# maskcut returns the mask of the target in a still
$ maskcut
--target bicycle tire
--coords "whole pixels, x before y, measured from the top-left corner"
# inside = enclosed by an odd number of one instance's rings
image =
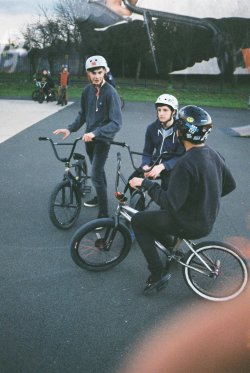
[[[102,218],[93,220],[87,223],[77,230],[72,238],[70,247],[72,260],[80,267],[90,271],[104,271],[113,268],[125,259],[129,252],[132,244],[131,237],[128,229],[120,222],[114,233],[115,223],[113,218]],[[110,238],[113,232],[115,235],[112,242]],[[96,229],[102,227],[102,229],[98,230]]]
[[[43,92],[39,92],[38,94],[38,98],[37,99],[38,103],[42,104],[45,98],[44,93]]]
[[[52,193],[50,197],[49,204],[49,216],[53,224],[58,228],[64,230],[71,228],[75,223],[79,216],[81,209],[81,197],[76,187],[69,182],[68,180],[64,180],[57,185]]]
[[[35,90],[32,92],[32,100],[37,101],[38,101],[39,93],[39,91]]]
[[[183,275],[186,282],[193,292],[206,299],[212,301],[227,301],[233,299],[242,293],[242,291],[246,288],[248,280],[248,267],[245,258],[231,245],[227,243],[210,241],[197,244],[195,250],[210,267],[218,271],[213,275],[197,257],[192,251],[188,252],[184,260],[186,264],[194,267],[205,272],[203,274],[187,267],[183,267]]]

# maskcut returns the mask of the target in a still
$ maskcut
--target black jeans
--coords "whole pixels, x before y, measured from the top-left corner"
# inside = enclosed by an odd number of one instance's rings
[[[86,142],[85,144],[87,153],[89,157],[92,167],[91,172],[91,176],[92,182],[95,188],[98,200],[99,214],[104,215],[108,215],[108,211],[107,188],[107,183],[106,176],[104,168],[108,155],[110,147],[110,144],[103,141],[95,141],[93,142]]]
[[[147,261],[149,270],[154,277],[162,273],[164,266],[158,254],[154,241],[156,240],[167,246],[172,243],[172,239],[171,235],[177,236],[180,235],[180,230],[177,221],[165,210],[159,210],[155,211],[142,211],[135,214],[132,218],[131,224],[135,234],[136,238]]]

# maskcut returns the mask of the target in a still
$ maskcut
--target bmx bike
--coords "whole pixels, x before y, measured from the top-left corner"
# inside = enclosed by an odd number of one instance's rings
[[[36,88],[32,93],[32,100],[36,101],[41,104],[42,103],[43,103],[47,98],[47,102],[51,101],[52,102],[57,100],[57,93],[55,89],[54,88],[50,88],[48,91],[48,95],[46,99],[46,97],[44,91],[44,87],[46,86],[47,82],[43,82],[35,79]]]
[[[208,241],[204,241],[196,243],[191,240],[184,237],[175,237],[175,242],[174,247],[169,248],[158,241],[155,241],[156,248],[166,262],[167,269],[172,262],[175,262],[182,267],[182,273],[187,286],[197,295],[207,300],[218,302],[227,301],[233,299],[241,294],[247,286],[249,275],[247,261],[237,248],[226,242]],[[133,215],[139,212],[127,204],[127,198],[125,194],[119,191],[118,186],[121,175],[121,154],[117,152],[117,163],[115,187],[115,196],[119,202],[115,213],[112,218],[107,218],[95,219],[85,224],[76,231],[71,240],[70,247],[71,256],[74,262],[81,268],[91,271],[102,271],[111,269],[123,261],[129,253],[132,245],[132,241],[130,231],[124,220],[130,222]],[[124,143],[112,143],[116,145],[125,146]],[[142,192],[140,195],[143,200],[144,196]]]
[[[59,142],[54,142],[50,137],[39,137],[39,141],[49,141],[57,159],[65,164],[65,169],[63,177],[63,180],[56,185],[50,196],[49,203],[49,216],[52,223],[58,228],[64,230],[71,228],[77,220],[80,214],[82,206],[82,198],[91,191],[91,186],[86,185],[90,176],[88,176],[88,171],[86,159],[84,155],[74,152],[76,146],[78,141],[83,139],[80,137],[76,138],[73,143]],[[66,157],[60,157],[57,150],[56,146],[71,146],[70,154]],[[71,163],[72,158],[76,162]]]

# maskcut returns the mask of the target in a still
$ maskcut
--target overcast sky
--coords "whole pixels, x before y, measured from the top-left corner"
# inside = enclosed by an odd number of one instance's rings
[[[181,14],[199,17],[212,17],[216,18],[227,17],[239,17],[250,18],[250,0],[189,0],[139,0],[138,5],[149,8],[161,10],[173,13]],[[38,18],[39,10],[39,4],[43,4],[47,9],[52,8],[56,0],[0,0],[0,43],[8,40],[11,35],[16,33],[21,29],[25,29],[26,25],[33,22]]]

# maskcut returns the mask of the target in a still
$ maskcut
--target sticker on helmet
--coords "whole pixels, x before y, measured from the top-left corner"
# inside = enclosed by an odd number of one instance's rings
[[[194,118],[192,117],[187,117],[187,122],[190,123],[194,122]]]

